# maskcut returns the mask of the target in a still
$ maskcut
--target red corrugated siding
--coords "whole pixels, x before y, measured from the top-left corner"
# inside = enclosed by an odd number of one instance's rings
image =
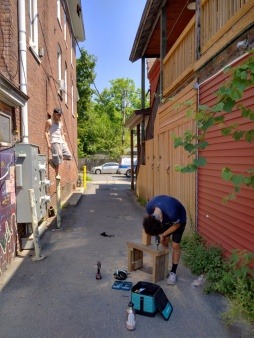
[[[232,186],[221,179],[221,171],[223,167],[229,167],[235,172],[240,173],[249,168],[254,168],[254,143],[250,144],[243,141],[234,141],[231,136],[224,137],[217,125],[207,132],[206,139],[209,144],[208,148],[200,152],[199,155],[207,159],[207,166],[198,170],[198,231],[211,243],[216,243],[220,245],[228,252],[235,248],[254,251],[254,190],[250,188],[242,188],[236,199],[223,204],[222,199],[233,191]],[[228,77],[228,74],[221,72],[204,84],[200,86],[200,98],[199,103],[203,105],[211,106],[216,103],[216,98],[215,93]],[[227,123],[238,123],[242,130],[254,129],[254,123],[246,119],[242,118],[239,111],[235,110],[233,113],[225,114]],[[247,90],[241,103],[254,111],[254,88]]]

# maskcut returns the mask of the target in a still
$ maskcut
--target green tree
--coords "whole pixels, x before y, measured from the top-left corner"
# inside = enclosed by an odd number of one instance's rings
[[[197,110],[187,108],[187,116],[192,116],[196,121],[198,132],[189,130],[184,133],[183,137],[178,137],[174,135],[174,148],[181,146],[191,155],[195,155],[199,149],[204,149],[209,146],[208,142],[204,139],[208,130],[215,125],[220,125],[222,135],[231,135],[235,141],[244,140],[249,143],[252,143],[254,138],[254,129],[246,130],[241,130],[237,124],[228,125],[225,121],[225,113],[231,113],[234,108],[240,109],[242,118],[248,119],[253,122],[254,120],[254,111],[238,103],[242,98],[246,89],[254,86],[254,58],[250,57],[243,65],[226,69],[231,72],[231,79],[217,91],[217,105],[210,107],[204,105],[200,105]],[[254,168],[250,168],[244,173],[233,173],[230,168],[226,167],[222,169],[221,177],[225,180],[231,182],[234,188],[233,192],[223,200],[225,201],[234,198],[244,184],[245,185],[254,188]],[[176,166],[176,170],[180,172],[185,173],[196,171],[198,167],[206,165],[206,159],[199,157],[186,166]],[[186,102],[186,105],[190,107],[193,102]]]
[[[96,78],[95,69],[97,59],[94,55],[88,54],[88,52],[81,47],[81,55],[79,59],[77,59],[77,87],[79,95],[78,106],[78,116],[79,122],[87,118],[88,113],[91,108],[91,104],[92,98],[94,91],[91,86],[94,84],[95,76]]]
[[[125,149],[130,147],[130,136],[128,131],[123,126],[127,118],[132,114],[134,110],[141,108],[141,90],[135,88],[134,80],[121,78],[110,81],[110,87],[105,89],[100,93],[96,90],[95,83],[94,84],[96,75],[94,71],[96,64],[96,59],[93,55],[89,55],[84,49],[81,49],[81,56],[77,61],[77,81],[79,94],[80,98],[78,102],[78,144],[79,156],[88,156],[99,152],[108,154],[112,159],[116,159],[123,153]]]
[[[110,81],[111,87],[103,90],[101,94],[95,98],[96,104],[95,109],[101,118],[104,116],[104,123],[107,119],[108,134],[108,138],[105,134],[104,142],[100,143],[104,145],[103,150],[117,157],[124,153],[124,149],[130,148],[130,136],[129,131],[124,128],[124,123],[133,112],[135,110],[141,108],[141,93],[140,89],[136,89],[133,79],[118,78]],[[105,143],[105,137],[109,139]]]
[[[85,50],[81,47],[81,55],[79,59],[77,59],[77,86],[79,97],[77,106],[78,116],[78,157],[84,156],[88,144],[90,148],[90,152],[93,152],[93,146],[92,142],[93,137],[89,129],[89,122],[93,115],[94,105],[92,101],[92,97],[94,93],[92,86],[94,82],[96,76],[95,72],[95,68],[97,60],[95,56],[90,54]]]

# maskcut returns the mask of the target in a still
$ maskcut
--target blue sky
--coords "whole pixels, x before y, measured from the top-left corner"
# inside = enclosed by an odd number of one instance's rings
[[[89,54],[95,55],[98,59],[95,71],[97,75],[95,81],[96,86],[100,92],[105,88],[111,87],[109,81],[118,78],[129,78],[134,80],[136,87],[141,87],[141,59],[133,63],[129,61],[130,54],[146,1],[147,0],[82,0],[82,8],[84,21],[86,40],[78,45],[87,50]]]

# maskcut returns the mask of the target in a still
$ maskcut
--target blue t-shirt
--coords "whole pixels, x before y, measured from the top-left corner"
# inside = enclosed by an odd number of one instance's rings
[[[153,214],[155,207],[157,207],[162,211],[163,217],[163,222],[164,224],[169,222],[172,223],[181,223],[186,222],[186,211],[183,205],[176,198],[166,195],[159,195],[157,196],[156,196],[147,203],[146,208],[148,214],[151,215]]]

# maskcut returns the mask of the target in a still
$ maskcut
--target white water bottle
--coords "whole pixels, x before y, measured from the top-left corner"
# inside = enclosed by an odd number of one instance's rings
[[[136,326],[136,318],[135,309],[133,308],[134,304],[131,302],[129,302],[127,310],[127,315],[126,326],[128,330],[134,330]]]

